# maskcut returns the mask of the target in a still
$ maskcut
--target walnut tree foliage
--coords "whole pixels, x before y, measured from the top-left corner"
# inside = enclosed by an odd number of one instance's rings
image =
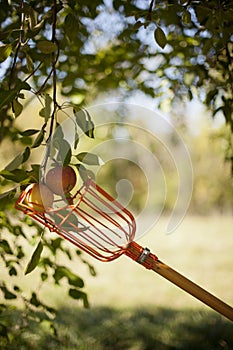
[[[87,294],[83,291],[84,283],[82,278],[65,266],[59,266],[58,253],[67,256],[69,260],[79,259],[88,265],[91,273],[95,274],[93,267],[84,260],[79,250],[73,255],[60,238],[47,236],[43,229],[27,217],[24,217],[14,209],[17,185],[23,188],[29,183],[38,181],[40,164],[33,164],[30,159],[35,148],[43,148],[58,126],[57,111],[64,111],[64,105],[59,103],[57,91],[67,100],[67,104],[80,111],[101,92],[117,91],[123,98],[138,90],[157,100],[160,107],[165,100],[171,104],[176,100],[187,101],[197,96],[212,110],[213,118],[217,113],[222,113],[229,128],[229,146],[227,157],[233,161],[232,149],[233,113],[232,109],[233,95],[233,8],[231,0],[209,0],[205,1],[191,0],[137,0],[133,1],[117,0],[94,0],[90,1],[62,0],[31,1],[21,0],[1,0],[0,21],[0,144],[6,140],[17,145],[22,150],[0,173],[1,198],[0,202],[1,216],[0,248],[1,262],[10,277],[0,284],[1,294],[8,303],[19,299],[26,309],[25,318],[33,313],[35,321],[51,317],[55,311],[41,300],[38,291],[32,287],[29,293],[25,294],[17,283],[17,276],[21,278],[21,271],[25,269],[25,254],[23,240],[37,246],[27,266],[27,272],[32,271],[39,263],[41,280],[45,283],[51,277],[56,285],[62,280],[67,280],[68,294],[72,297],[83,301],[84,305],[88,305]],[[38,117],[41,122],[41,129],[21,129],[14,124],[18,117],[22,117],[28,96],[39,99],[41,107]],[[94,138],[93,125],[89,115],[84,117],[84,122],[92,126],[85,131],[87,137]],[[63,161],[68,165],[71,160],[70,148],[66,145],[68,157],[61,154],[62,150],[58,150]],[[7,326],[4,322],[0,325],[2,335],[7,337]],[[83,118],[77,120],[77,125],[82,128]],[[85,169],[81,161],[77,165],[77,169]],[[5,310],[5,303],[1,303],[1,313]],[[23,321],[20,327],[25,327]],[[80,104],[73,103],[78,100]]]

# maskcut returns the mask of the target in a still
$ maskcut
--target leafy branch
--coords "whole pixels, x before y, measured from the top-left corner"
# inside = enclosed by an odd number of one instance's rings
[[[48,278],[58,285],[61,279],[66,279],[68,287],[68,293],[70,297],[83,302],[84,307],[89,307],[87,294],[83,291],[84,283],[82,279],[68,268],[58,265],[56,261],[56,254],[62,254],[69,259],[73,259],[72,252],[67,248],[63,248],[61,238],[51,239],[45,235],[41,240],[41,227],[27,217],[19,217],[19,223],[14,210],[15,195],[31,183],[40,181],[41,169],[45,169],[50,153],[50,140],[55,132],[60,133],[62,147],[58,148],[58,158],[70,162],[71,154],[71,146],[65,139],[61,128],[58,128],[57,111],[64,108],[57,103],[57,67],[60,47],[56,34],[59,22],[58,13],[62,8],[61,3],[54,0],[50,10],[40,17],[35,9],[37,5],[21,0],[17,15],[15,19],[18,30],[6,28],[4,33],[0,33],[0,39],[5,38],[6,43],[0,46],[0,61],[2,62],[9,58],[10,64],[5,73],[4,81],[0,88],[1,138],[8,137],[13,142],[25,147],[0,173],[1,192],[5,190],[1,195],[0,205],[2,212],[0,216],[0,255],[10,276],[18,276],[20,271],[24,268],[26,276],[32,273],[37,266],[41,267],[41,287]],[[40,287],[28,297],[22,297],[22,289],[10,280],[0,284],[0,292],[6,300],[22,300],[27,311],[35,313],[35,318],[41,320],[46,317],[46,313],[54,314],[52,309],[41,301],[38,295]],[[44,119],[41,129],[30,128],[23,130],[15,126],[14,121],[22,112],[26,104],[22,104],[17,100],[25,98],[22,92],[24,89],[32,92],[43,105],[38,115]],[[34,149],[46,145],[46,152],[42,164],[30,164],[31,154]],[[80,122],[88,137],[93,137],[94,125],[87,112]],[[40,240],[25,267],[24,259],[26,255],[24,246],[19,242],[23,237],[25,245],[30,242],[33,246],[39,235]],[[51,40],[47,40],[48,32],[43,32],[46,21],[51,27]],[[37,75],[45,76],[44,82],[39,89],[35,79]],[[84,260],[79,252],[78,256],[89,268],[91,275],[95,274],[94,268]],[[88,160],[89,164],[98,161],[87,156],[79,160],[79,164]],[[76,137],[75,148],[79,139],[76,122],[74,119]],[[52,86],[52,97],[47,93],[42,95],[43,90],[48,90]],[[13,182],[19,185],[11,190],[7,187]],[[15,222],[11,223],[10,216],[15,214]],[[27,236],[24,231],[25,225],[31,236]],[[12,242],[8,242],[8,235],[13,237]],[[84,165],[81,172],[84,177],[85,170]],[[12,110],[14,114],[14,119],[9,112]],[[29,84],[30,77],[34,82]],[[10,215],[6,210],[10,209]],[[88,130],[85,129],[88,123]],[[50,254],[46,255],[49,249]]]

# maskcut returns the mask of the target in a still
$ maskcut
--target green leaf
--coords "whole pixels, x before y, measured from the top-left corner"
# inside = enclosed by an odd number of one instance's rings
[[[215,99],[218,92],[217,89],[212,89],[214,90],[210,90],[207,94],[206,99],[205,103],[206,101],[207,106],[209,106]]]
[[[78,160],[86,164],[91,165],[100,165],[100,158],[96,155],[92,153],[84,152],[83,152],[79,153],[79,154],[75,156]]]
[[[23,162],[23,155],[22,153],[18,155],[5,167],[5,170],[11,171],[17,169],[19,165],[21,165]]]
[[[28,147],[26,147],[23,153],[23,163],[27,161],[29,159],[30,155],[30,148]]]
[[[97,276],[96,270],[95,270],[94,266],[89,263],[89,262],[84,259],[81,258],[81,261],[88,266],[90,274],[95,277],[96,276]],[[78,250],[77,249],[76,253],[79,257],[80,255],[80,251]]]
[[[15,285],[14,286],[14,290],[17,292],[22,292],[22,291],[19,286]]]
[[[0,336],[8,342],[9,340],[9,329],[7,328],[10,328],[6,326],[2,323],[0,323]],[[5,305],[4,307],[2,303],[1,305],[1,308],[5,307]]]
[[[37,21],[36,11],[27,3],[25,3],[23,7],[18,9],[19,12],[24,13],[27,17],[28,23],[29,21],[29,27],[32,27],[36,25]],[[11,1],[8,2],[11,3]]]
[[[17,90],[11,90],[7,91],[3,90],[4,91],[0,91],[0,109],[5,106],[8,105],[13,101],[17,94]]]
[[[31,166],[32,170],[28,173],[30,177],[33,181],[33,182],[37,182],[38,184],[40,177],[40,170],[41,166],[38,164],[32,164]]]
[[[41,130],[35,129],[28,129],[26,130],[18,133],[22,136],[31,136],[36,134]]]
[[[91,170],[87,169],[81,164],[74,164],[74,165],[78,170],[79,174],[84,182],[88,180],[88,178],[92,178],[93,180],[95,179],[95,175],[94,174]]]
[[[139,20],[140,21],[137,21],[134,25],[134,29],[137,30],[142,26],[145,24]]]
[[[12,104],[12,108],[14,115],[15,119],[16,118],[21,114],[23,110],[23,105],[17,100],[19,99],[14,99]]]
[[[24,234],[20,225],[17,225],[13,227],[13,232],[15,236],[24,236],[24,238],[26,238]]]
[[[84,287],[84,283],[82,279],[78,276],[74,274],[70,273],[69,277],[68,275],[68,280],[69,284],[77,287],[82,288]]]
[[[55,251],[61,247],[61,243],[64,241],[59,237],[55,239],[54,239],[51,244],[53,248],[54,253],[57,252]]]
[[[26,275],[33,271],[37,266],[40,260],[40,257],[43,249],[43,245],[41,241],[40,240],[29,262],[27,266],[25,271],[25,275]]]
[[[75,117],[76,122],[81,129],[88,137],[93,138],[94,138],[94,124],[89,113],[86,109],[82,108],[83,109],[77,108],[73,108],[73,110]]]
[[[66,165],[70,164],[72,153],[70,144],[66,141],[67,140],[62,139],[57,142],[56,143],[56,147],[58,150],[58,154],[57,159],[62,163],[63,167],[68,166]]]
[[[225,104],[222,108],[223,113],[226,121],[226,123],[230,123],[231,122],[232,108],[228,105],[230,104],[226,104],[225,102]]]
[[[62,128],[58,122],[56,125],[56,128],[54,132],[52,141],[53,147],[54,147],[58,150],[57,159],[58,161],[62,163],[63,166],[66,166],[70,164],[72,153],[71,144],[70,146],[69,142],[64,139],[64,134]]]
[[[45,107],[40,110],[39,115],[45,119],[45,123],[46,122],[49,120],[51,113],[51,104],[53,100],[52,99],[49,94],[45,94]]]
[[[23,258],[25,255],[23,250],[21,246],[18,246],[17,249],[17,255],[16,256],[18,260],[19,258],[19,260]],[[26,237],[23,232],[23,236],[26,240]]]
[[[19,183],[27,179],[28,177],[28,175],[26,171],[22,169],[16,169],[12,171],[4,170],[3,169],[0,173],[0,175],[4,177],[5,179],[13,181]]]
[[[0,288],[2,291],[4,295],[4,298],[8,300],[15,299],[18,297],[13,293],[8,290],[5,285],[1,285],[3,286],[0,286]]]
[[[82,279],[78,276],[70,271],[69,269],[64,266],[58,266],[55,271],[53,276],[56,284],[59,284],[60,280],[65,277],[67,278],[69,284],[74,286],[77,287],[82,288],[84,287],[84,283]]]
[[[35,148],[39,147],[42,143],[44,139],[45,131],[42,127],[42,130],[41,130],[36,138],[33,143],[31,147],[31,148]]]
[[[39,116],[42,116],[40,117],[45,118],[45,108],[43,107],[39,112]]]
[[[78,128],[75,128],[75,137],[74,148],[76,151],[79,141],[79,135],[76,129]]]
[[[159,27],[157,27],[154,32],[154,36],[155,40],[159,46],[163,49],[167,43],[167,40],[165,34],[161,28]]]
[[[15,157],[5,168],[5,170],[12,171],[18,168],[18,166],[27,161],[30,156],[30,148],[28,147],[26,147],[24,151]]]
[[[50,54],[56,51],[57,49],[57,45],[54,43],[50,41],[46,40],[42,40],[37,43],[37,47],[42,53],[46,54]]]
[[[27,68],[30,73],[33,72],[34,68],[34,64],[32,59],[30,55],[26,53],[26,62]]]
[[[4,45],[0,45],[0,63],[1,63],[7,59],[10,55],[12,51],[12,45],[10,44],[2,44]]]
[[[0,194],[0,202],[4,197],[4,199],[9,200],[10,200],[14,198],[17,191],[17,189],[15,188],[12,189],[6,192]]]
[[[75,116],[76,122],[81,129],[82,131],[86,132],[87,121],[85,113],[82,109],[77,109],[73,108],[73,111]]]
[[[51,113],[51,105],[53,101],[49,94],[46,93],[45,96],[45,121],[48,121],[49,118]]]
[[[46,281],[48,278],[48,274],[46,272],[42,272],[41,275],[41,279],[42,281]]]
[[[64,26],[65,34],[71,41],[75,39],[77,35],[78,19],[71,13],[69,13],[66,17],[64,22]]]
[[[79,291],[80,290],[74,289],[73,288],[69,290],[69,294],[72,298],[77,299],[83,298],[82,297],[83,292]]]
[[[18,96],[19,91],[24,89],[25,90],[30,90],[31,88],[29,84],[25,82],[20,82],[16,87],[15,89],[11,90],[0,90],[0,109],[5,106],[8,105],[13,102],[14,98],[17,96]]]
[[[185,10],[182,14],[182,20],[185,25],[187,25],[191,23],[191,15],[189,11],[187,10]]]
[[[25,81],[21,81],[19,85],[17,87],[17,91],[23,90],[27,90],[30,91],[31,90],[31,86],[26,82]]]
[[[56,127],[53,134],[53,141],[55,140],[59,142],[62,139],[64,139],[64,134],[61,126],[57,121],[56,126]]]
[[[16,271],[15,267],[12,266],[9,271],[9,275],[12,276],[16,276],[17,274],[17,269]]]
[[[13,189],[1,194],[0,197],[0,211],[4,212],[5,211],[9,208],[12,209],[12,207],[14,204],[16,198],[15,197],[17,191],[16,187],[15,189]],[[0,223],[1,225],[1,221],[0,219]]]
[[[32,292],[32,296],[30,300],[30,303],[35,306],[37,307],[41,306],[41,302],[39,301],[35,292]]]
[[[80,300],[80,298],[83,302],[83,304],[85,308],[89,308],[89,304],[88,299],[86,293],[83,292],[76,289],[71,288],[70,290],[69,288],[69,297],[70,295],[73,299]]]
[[[0,37],[0,41],[4,41],[8,38],[10,33],[9,33],[8,29],[5,33],[1,28]]]
[[[3,251],[7,254],[13,254],[13,252],[11,248],[10,247],[9,243],[5,240],[1,240],[0,243],[0,252],[1,250]]]
[[[193,95],[191,89],[189,89],[188,91],[188,95],[190,102],[193,98]]]

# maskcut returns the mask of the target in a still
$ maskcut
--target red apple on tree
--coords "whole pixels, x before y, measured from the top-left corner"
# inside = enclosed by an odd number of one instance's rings
[[[63,167],[59,165],[49,170],[46,176],[46,184],[50,189],[52,192],[58,195],[65,195],[69,193],[74,187],[76,183],[77,179],[74,169],[70,166]]]
[[[26,198],[25,198],[28,205],[33,209],[38,212],[45,212],[50,206],[51,208],[54,198],[53,194],[51,191],[47,186],[43,184],[33,183],[26,188]]]

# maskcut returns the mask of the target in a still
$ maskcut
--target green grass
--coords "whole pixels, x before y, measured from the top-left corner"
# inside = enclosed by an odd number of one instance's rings
[[[1,350],[64,350],[85,350],[171,350],[175,349],[202,350],[228,350],[233,349],[233,327],[230,321],[225,320],[215,313],[201,310],[174,310],[170,308],[148,308],[118,309],[107,307],[100,307],[87,310],[70,308],[65,307],[60,309],[56,319],[54,322],[57,332],[56,336],[51,334],[47,325],[42,323],[36,326],[31,324],[25,331],[21,330],[15,330],[12,336],[11,342],[4,346],[3,338],[0,342]],[[21,317],[19,312],[15,312],[14,317]]]

